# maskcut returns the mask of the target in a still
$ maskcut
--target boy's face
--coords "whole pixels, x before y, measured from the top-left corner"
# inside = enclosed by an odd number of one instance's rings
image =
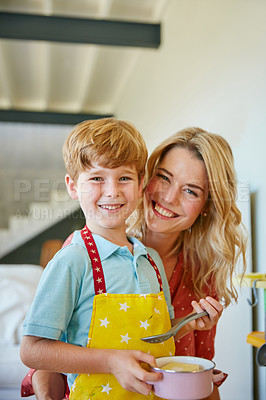
[[[140,185],[135,165],[123,165],[119,167],[111,169],[102,167],[98,163],[93,162],[91,167],[87,171],[80,174],[76,183],[66,174],[66,182],[69,194],[74,199],[79,199],[80,204],[85,216],[87,225],[92,232],[104,236],[106,230],[111,229],[121,231],[125,231],[125,221],[135,209],[138,201],[142,193],[142,182]]]

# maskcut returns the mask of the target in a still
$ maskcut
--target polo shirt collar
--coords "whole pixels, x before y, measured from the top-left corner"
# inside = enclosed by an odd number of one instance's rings
[[[102,261],[106,259],[112,254],[117,251],[118,251],[123,248],[115,244],[96,234],[92,234],[93,237],[95,241],[99,254],[100,258]],[[128,238],[133,245],[134,247],[134,257],[137,257],[141,255],[147,256],[147,252],[146,248],[139,240],[134,237],[130,236],[128,236]]]

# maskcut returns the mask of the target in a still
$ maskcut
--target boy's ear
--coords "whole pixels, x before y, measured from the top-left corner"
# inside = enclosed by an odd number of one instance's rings
[[[66,186],[69,194],[72,199],[74,200],[78,199],[78,196],[75,182],[72,179],[68,174],[66,174],[65,179]]]
[[[138,194],[139,198],[141,198],[143,193],[143,187],[144,181],[144,177],[142,177],[139,183]]]

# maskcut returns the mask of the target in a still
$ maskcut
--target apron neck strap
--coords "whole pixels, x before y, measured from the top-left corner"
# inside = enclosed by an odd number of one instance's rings
[[[160,286],[160,290],[163,291],[163,288],[161,276],[159,270],[151,256],[147,253],[147,257],[150,263],[153,267],[156,273],[157,278]]]
[[[85,226],[81,231],[81,235],[87,249],[92,265],[94,283],[95,291],[95,295],[99,294],[106,293],[106,289],[104,276],[101,262],[99,254],[94,240],[90,230],[88,229],[86,225]]]
[[[84,242],[90,258],[92,265],[95,292],[96,296],[98,294],[106,293],[106,289],[104,275],[102,266],[99,254],[94,240],[91,232],[86,225],[81,231],[81,235]],[[154,261],[151,256],[147,253],[147,258],[154,269],[160,286],[161,292],[163,289],[162,285],[162,281],[160,273]]]

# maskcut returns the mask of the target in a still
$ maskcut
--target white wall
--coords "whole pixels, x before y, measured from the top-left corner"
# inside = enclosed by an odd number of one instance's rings
[[[162,28],[162,44],[158,50],[145,50],[141,51],[133,73],[130,77],[127,87],[115,110],[117,116],[134,122],[146,139],[150,150],[167,136],[184,127],[194,125],[222,135],[228,140],[234,151],[238,180],[249,183],[252,197],[256,199],[255,209],[252,221],[252,229],[254,234],[253,255],[256,261],[255,270],[266,272],[266,247],[264,243],[266,235],[266,214],[264,210],[264,204],[266,196],[266,182],[265,178],[266,164],[265,148],[266,144],[266,54],[265,50],[266,40],[266,0],[170,0],[164,16]],[[235,355],[235,347],[230,346],[230,334],[234,335],[243,328],[240,322],[226,316],[221,324],[227,324],[228,334],[223,348],[229,359],[236,356],[237,362],[232,365],[240,371],[231,373],[221,390],[223,400],[248,400],[247,385],[251,385],[250,380],[250,366],[245,364],[246,353],[242,356],[242,350]],[[265,381],[266,369],[259,368],[259,400],[265,399],[266,388]],[[261,319],[258,329],[264,330],[263,307],[260,303],[259,312]],[[250,346],[242,343],[246,352],[250,352]],[[238,340],[243,342],[243,331]]]
[[[229,375],[226,381],[219,389],[222,400],[249,400],[253,399],[253,379],[252,356],[252,346],[246,342],[247,333],[252,332],[252,309],[248,304],[247,299],[252,300],[251,288],[238,288],[238,303],[231,304],[224,312],[218,326],[215,344],[215,355],[214,360],[217,364],[217,368],[225,372]],[[238,188],[238,206],[242,214],[243,221],[250,235],[251,233],[250,193],[248,184],[244,183],[239,183]],[[250,273],[252,268],[251,251],[251,242],[249,242],[247,254],[247,268]]]

